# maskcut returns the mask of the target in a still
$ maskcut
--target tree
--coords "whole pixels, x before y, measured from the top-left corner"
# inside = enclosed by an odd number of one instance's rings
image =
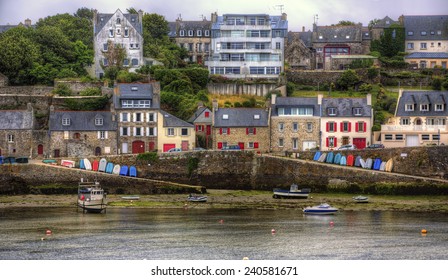
[[[80,18],[82,19],[86,19],[90,21],[91,22],[93,21],[94,11],[93,9],[88,9],[90,8],[82,7],[84,8],[79,8],[76,12],[75,14],[74,12],[74,17]]]
[[[354,87],[356,83],[358,83],[360,80],[359,76],[357,74],[354,70],[349,69],[349,70],[344,71],[340,78],[337,81],[337,86],[342,90],[347,90]]]
[[[370,21],[368,25],[369,30],[371,30],[375,25],[381,21],[380,19],[374,19]]]
[[[346,20],[342,20],[338,22],[335,26],[350,26],[355,25],[357,24],[351,21]]]
[[[378,51],[382,57],[386,57],[391,58],[395,56],[401,52],[405,51],[404,46],[405,48],[405,32],[404,27],[396,24],[392,24],[389,28],[385,28],[384,31],[379,40],[373,40],[371,44],[371,51]]]
[[[123,66],[124,60],[127,56],[126,50],[119,44],[115,45],[110,39],[107,44],[107,51],[103,51],[103,55],[106,61],[107,61],[107,65],[101,64],[105,74],[105,77],[110,79],[115,80],[120,70],[122,70],[125,68]]]
[[[138,11],[133,7],[131,7],[126,10],[129,14],[138,14]]]

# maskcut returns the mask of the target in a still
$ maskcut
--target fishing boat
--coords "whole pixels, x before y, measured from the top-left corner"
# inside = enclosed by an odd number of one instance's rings
[[[352,198],[355,202],[360,203],[367,203],[369,202],[369,198],[364,196],[356,196]]]
[[[273,190],[273,198],[301,198],[305,199],[309,197],[310,190],[309,188],[299,189],[298,185],[296,184],[292,184],[289,190],[281,189],[277,188]]]
[[[334,214],[339,210],[336,208],[332,207],[328,204],[326,203],[322,203],[322,204],[315,206],[310,206],[303,209],[304,214],[321,215],[330,215]]]
[[[100,213],[107,208],[107,201],[106,194],[100,186],[99,182],[95,181],[91,182],[87,181],[85,183],[82,179],[78,186],[78,191],[77,206],[83,210],[83,212],[87,212]]]
[[[190,202],[207,202],[207,196],[201,196],[193,194],[189,194],[188,198],[186,199]]]

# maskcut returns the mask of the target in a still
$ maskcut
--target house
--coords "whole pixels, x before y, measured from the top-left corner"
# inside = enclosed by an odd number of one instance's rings
[[[408,53],[448,53],[448,31],[447,27],[448,23],[448,15],[411,16],[404,15],[400,19],[405,29],[406,34],[405,39],[405,51]],[[422,62],[419,64],[419,68],[425,68],[430,66],[430,61]]]
[[[157,81],[150,83],[132,83],[128,84],[122,83],[118,84],[114,89],[113,106],[113,112],[117,117],[119,135],[118,140],[119,153],[143,153],[147,151],[155,151],[158,146],[157,142],[158,130],[158,118],[160,107],[160,85]]]
[[[30,104],[28,104],[27,110],[0,110],[0,156],[32,156],[31,152],[34,145],[33,129],[34,125],[34,111]]]
[[[393,25],[400,25],[400,22],[392,19],[388,16],[385,17],[377,22],[371,26],[370,27],[371,36],[372,40],[380,40],[381,36],[384,34],[384,30],[387,28],[389,28]]]
[[[117,155],[117,125],[113,114],[108,111],[55,111],[51,105],[50,109],[49,128],[51,156],[56,157],[78,157],[108,155]]]
[[[318,96],[318,104],[321,105],[321,117],[320,121],[321,133],[321,150],[331,150],[347,144],[354,144],[358,149],[362,149],[371,144],[371,130],[373,123],[373,112],[371,100],[371,95],[367,94],[366,98],[325,98],[321,95]]]
[[[283,152],[285,151],[296,152],[308,150],[316,148],[320,143],[319,132],[320,134],[320,109],[317,98],[287,97],[278,97],[272,94],[271,101],[271,151],[276,152]]]
[[[0,25],[0,34],[9,30],[10,29],[18,27],[32,28],[36,28],[36,25],[33,25],[31,19],[27,18],[28,19],[25,19],[24,23],[21,22],[17,25],[9,25],[11,24],[4,25]]]
[[[169,22],[169,29],[170,27],[169,37],[175,40],[176,44],[182,48],[184,48],[188,51],[188,55],[187,62],[202,64],[209,59],[211,38],[211,22],[204,17],[201,21],[185,21],[180,17],[174,22]]]
[[[288,28],[288,23],[286,13],[279,16],[272,16],[265,14],[225,14],[219,17],[216,13],[212,15],[212,20],[211,59],[205,63],[208,67],[210,74],[222,75],[228,78],[256,78],[277,79],[284,70],[284,46]]]
[[[119,8],[114,14],[98,13],[95,9],[93,18],[94,36],[94,53],[95,51],[94,64],[95,76],[101,79],[104,75],[104,71],[103,66],[121,65],[129,68],[129,72],[133,72],[144,64],[143,53],[143,21],[142,23],[143,12],[139,10],[138,14],[123,14]],[[125,49],[126,55],[123,61],[116,61],[112,52],[117,46]]]
[[[218,104],[214,100],[213,117],[213,129],[214,149],[221,149],[230,145],[238,145],[241,150],[248,149],[246,150],[263,151],[269,151],[269,130],[270,110],[262,108],[218,108]]]
[[[192,117],[187,121],[193,124],[195,128],[196,136],[196,144],[200,147],[210,149],[213,147],[212,130],[212,112],[209,108],[205,107],[201,104],[196,111]]]
[[[447,68],[448,58],[448,52],[415,52],[405,56],[405,62],[409,63],[412,68],[416,69],[421,68],[419,69],[428,68],[435,68],[437,67],[445,69]]]
[[[194,125],[180,119],[162,110],[159,110],[158,115],[159,115],[158,130],[160,131],[158,141],[158,150],[165,152],[173,148],[179,148],[183,151],[187,151],[192,149],[196,146],[195,139],[196,141],[195,129]]]
[[[381,125],[381,141],[385,147],[396,147],[419,146],[439,144],[448,144],[448,128],[447,126],[448,112],[447,104],[448,100],[448,91],[406,91],[400,90],[395,114],[386,125]]]
[[[293,70],[304,70],[315,69],[316,64],[315,59],[315,53],[312,48],[311,40],[312,36],[312,31],[305,32],[304,30],[301,32],[288,32],[287,39],[285,43],[285,52],[284,57],[289,66]]]

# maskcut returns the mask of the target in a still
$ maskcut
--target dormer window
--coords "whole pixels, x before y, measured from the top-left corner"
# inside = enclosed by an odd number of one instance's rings
[[[444,111],[444,104],[435,104],[435,111]]]
[[[63,118],[62,121],[62,125],[65,126],[69,126],[70,124],[70,118]]]
[[[138,87],[134,86],[132,88],[131,86],[131,91],[138,91]]]
[[[348,35],[346,35],[346,39],[350,39],[350,36]]]
[[[414,32],[412,31],[408,31],[407,35],[409,36],[413,36],[414,34]]]
[[[319,35],[319,39],[323,39],[323,36],[321,35]]]
[[[362,115],[362,108],[353,108],[353,113],[355,116],[359,116]]]
[[[121,20],[122,19],[118,18],[117,17],[116,24],[120,25],[121,24]]]
[[[336,116],[337,113],[337,109],[333,107],[329,108],[327,110],[329,116]]]
[[[227,114],[223,114],[222,119],[223,119],[227,120],[229,117],[229,115]]]
[[[206,37],[209,37],[210,35],[210,31],[209,30],[205,30],[205,32],[204,32]]]
[[[197,30],[197,35],[198,37],[202,36],[202,30]]]
[[[98,126],[102,126],[103,124],[103,118],[99,117],[95,118],[95,125]]]
[[[179,35],[182,37],[186,36],[185,35],[185,30],[180,30]]]
[[[420,111],[429,111],[429,104],[421,104],[420,107]]]
[[[405,104],[405,111],[414,111],[414,104]]]
[[[426,36],[427,34],[427,32],[425,31],[421,31],[421,36]]]
[[[260,115],[259,114],[255,114],[254,117],[254,119],[260,119]]]
[[[194,31],[192,30],[188,30],[188,36],[192,37],[194,35]]]

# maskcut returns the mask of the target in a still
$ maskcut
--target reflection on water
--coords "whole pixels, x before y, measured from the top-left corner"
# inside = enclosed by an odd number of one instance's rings
[[[238,260],[247,257],[251,259],[307,259],[311,260],[330,259],[342,259],[346,260],[359,259],[375,260],[380,259],[392,260],[399,259],[448,259],[448,215],[439,214],[394,212],[341,212],[334,216],[305,216],[299,210],[234,210],[210,209],[108,209],[106,214],[83,214],[73,209],[40,208],[42,209],[0,209],[0,259],[42,259],[46,260],[59,259],[193,259],[233,259]],[[420,231],[424,228],[428,230],[428,234],[423,237]],[[46,229],[51,229],[52,235],[45,235]],[[275,234],[270,233],[275,228]]]

